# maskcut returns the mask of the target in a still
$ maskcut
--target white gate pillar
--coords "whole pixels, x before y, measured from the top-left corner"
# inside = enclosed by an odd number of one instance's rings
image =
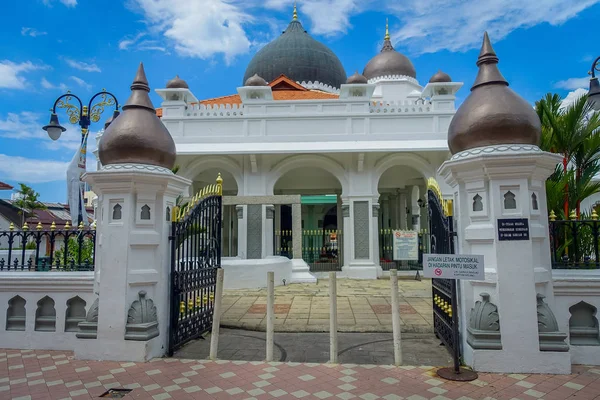
[[[460,281],[459,315],[464,361],[478,371],[510,373],[570,373],[571,369],[566,334],[560,332],[552,311],[553,296],[545,186],[545,180],[553,171],[562,156],[543,152],[538,147],[541,131],[539,119],[529,104],[511,90],[496,66],[498,59],[486,34],[477,65],[481,68],[471,92],[457,112],[450,125],[448,143],[453,156],[440,167],[440,173],[454,190],[459,250],[461,254],[484,255],[486,278],[484,282]]]
[[[99,217],[97,223],[97,284],[99,298],[88,310],[86,321],[79,324],[78,341],[75,346],[75,357],[82,359],[129,361],[144,361],[164,355],[168,349],[170,303],[170,248],[169,233],[171,225],[171,215],[177,196],[186,190],[191,183],[188,179],[174,175],[171,171],[175,161],[175,145],[168,131],[157,117],[148,95],[149,87],[141,64],[131,87],[132,93],[118,118],[114,119],[101,138],[98,152],[102,167],[99,171],[88,173],[84,178],[98,195]]]

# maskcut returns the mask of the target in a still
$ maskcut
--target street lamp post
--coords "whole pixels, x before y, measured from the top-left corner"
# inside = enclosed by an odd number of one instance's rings
[[[63,132],[66,130],[59,122],[56,112],[57,109],[64,109],[71,124],[79,124],[81,128],[81,137],[83,160],[83,168],[85,169],[86,154],[88,127],[93,123],[98,122],[106,107],[115,107],[113,114],[112,121],[119,116],[119,106],[117,98],[111,93],[103,89],[91,97],[86,107],[79,97],[69,92],[57,98],[51,110],[50,122],[41,129],[46,131],[52,140],[58,140]],[[79,207],[78,224],[83,222],[83,207]],[[93,103],[98,97],[100,101],[94,104]],[[74,98],[77,103],[70,103]]]
[[[596,71],[600,72],[600,57],[597,57],[592,64],[591,71],[590,70],[591,75],[590,84],[588,95],[588,100],[593,109],[600,112],[600,84],[598,78],[596,75]]]

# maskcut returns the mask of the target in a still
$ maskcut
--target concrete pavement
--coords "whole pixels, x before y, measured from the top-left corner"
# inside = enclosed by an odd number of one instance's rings
[[[392,328],[390,299],[391,292],[389,279],[368,280],[338,279],[338,323],[340,332],[391,332]],[[314,284],[293,284],[275,287],[275,332],[327,332],[329,328],[329,311],[328,280],[324,279]],[[224,290],[221,327],[240,328],[252,330],[266,330],[266,289]],[[431,280],[416,281],[412,280],[399,280],[401,328],[404,333],[432,333]]]

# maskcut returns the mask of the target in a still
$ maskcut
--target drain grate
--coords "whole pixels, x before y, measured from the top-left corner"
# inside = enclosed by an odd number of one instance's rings
[[[102,398],[122,398],[132,391],[132,389],[117,388],[113,388],[108,390],[98,397]]]

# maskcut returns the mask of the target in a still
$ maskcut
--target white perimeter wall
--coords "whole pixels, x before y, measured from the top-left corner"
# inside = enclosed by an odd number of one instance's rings
[[[67,301],[77,296],[86,302],[85,308],[87,312],[97,296],[93,292],[93,272],[0,272],[0,348],[54,350],[73,350],[77,340],[74,332],[65,332]],[[47,296],[53,300],[56,316],[54,332],[42,331],[35,331],[36,313],[38,302]],[[25,299],[26,319],[24,331],[7,331],[7,313],[9,306],[9,301],[17,295]]]

